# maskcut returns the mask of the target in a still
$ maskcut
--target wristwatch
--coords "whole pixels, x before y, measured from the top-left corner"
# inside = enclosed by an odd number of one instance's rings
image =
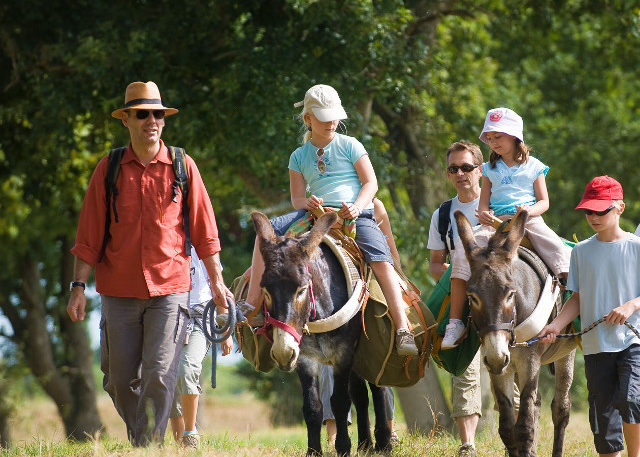
[[[86,287],[86,285],[84,282],[76,281],[72,281],[70,284],[70,291],[72,291],[74,287],[81,287],[83,290],[84,291]]]

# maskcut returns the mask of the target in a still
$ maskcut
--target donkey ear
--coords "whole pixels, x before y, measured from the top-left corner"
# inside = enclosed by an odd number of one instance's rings
[[[513,220],[510,224],[511,227],[509,231],[506,235],[506,238],[503,244],[503,247],[508,253],[511,260],[515,255],[525,232],[525,225],[528,218],[528,212],[525,210],[520,210],[515,216]]]
[[[331,228],[338,220],[338,216],[336,212],[331,211],[318,218],[313,227],[306,238],[302,241],[301,245],[304,252],[310,257],[320,243],[324,235],[328,233]]]
[[[258,211],[252,211],[251,216],[261,247],[265,241],[271,242],[275,242],[276,236],[272,226],[267,216],[262,213]]]
[[[458,233],[460,238],[467,257],[468,259],[473,251],[478,248],[473,232],[471,225],[465,215],[460,211],[456,209],[454,215],[458,229]]]

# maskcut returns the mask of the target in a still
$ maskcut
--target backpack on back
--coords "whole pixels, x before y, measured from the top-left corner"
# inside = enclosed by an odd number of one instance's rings
[[[110,239],[111,212],[113,211],[115,223],[119,222],[116,203],[118,194],[118,190],[116,184],[120,169],[121,160],[127,147],[120,147],[113,149],[109,152],[107,173],[105,177],[106,203],[106,213],[104,237],[98,260],[98,263],[102,261],[104,257],[107,245]],[[182,207],[183,221],[185,233],[185,247],[186,255],[190,257],[191,248],[189,220],[188,193],[188,177],[186,169],[186,153],[183,148],[168,146],[169,153],[176,180],[172,183],[173,197],[173,201],[177,202],[178,187],[182,193]]]

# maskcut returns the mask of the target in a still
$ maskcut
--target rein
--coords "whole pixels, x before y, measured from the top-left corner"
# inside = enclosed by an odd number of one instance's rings
[[[592,330],[598,325],[606,320],[606,316],[603,316],[598,320],[593,323],[583,330],[579,332],[568,333],[562,334],[557,334],[555,338],[571,338],[580,336]],[[540,341],[542,339],[539,337],[534,337],[525,342],[519,343],[514,343],[512,347],[529,347],[533,344]],[[627,321],[623,322],[640,340],[640,332]]]

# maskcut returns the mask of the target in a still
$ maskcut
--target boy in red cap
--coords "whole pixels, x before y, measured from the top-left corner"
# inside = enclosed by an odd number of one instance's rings
[[[623,191],[619,182],[607,175],[594,178],[586,187],[583,197],[576,209],[585,211],[587,221],[597,234],[575,245],[572,251],[567,288],[574,292],[558,316],[539,333],[543,342],[554,342],[557,336],[576,316],[580,315],[582,328],[586,328],[604,316],[606,324],[599,325],[582,336],[585,370],[587,380],[590,422],[596,450],[600,455],[619,456],[624,448],[623,436],[627,444],[629,456],[640,457],[640,341],[631,329],[623,325],[626,321],[635,328],[640,328],[640,313],[635,313],[640,307],[640,238],[622,230],[619,225],[620,215],[624,212]]]

